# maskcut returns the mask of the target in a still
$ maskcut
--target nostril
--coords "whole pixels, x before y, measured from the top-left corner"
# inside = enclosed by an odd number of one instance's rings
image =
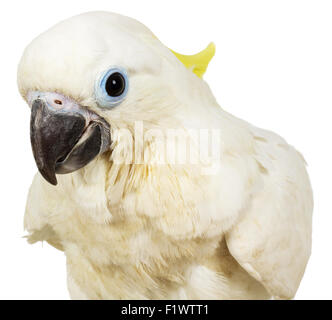
[[[58,105],[62,105],[62,101],[58,100],[54,100],[54,103]]]

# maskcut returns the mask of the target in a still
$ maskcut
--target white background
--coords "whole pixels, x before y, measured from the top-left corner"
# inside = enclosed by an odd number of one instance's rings
[[[58,1],[14,1],[2,2],[0,10],[0,32],[1,36],[0,63],[0,118],[1,155],[0,160],[0,299],[67,299],[65,264],[64,254],[46,244],[28,245],[23,237],[23,218],[26,195],[36,168],[32,155],[29,138],[29,110],[19,95],[16,86],[16,74],[17,64],[24,48],[34,37],[62,19],[90,10],[106,10],[124,14],[140,20],[152,30],[164,44],[179,52],[187,54],[196,53],[213,40],[216,44],[217,52],[205,76],[221,106],[229,112],[258,126],[275,131],[302,152],[308,163],[315,199],[313,243],[313,252],[304,277],[297,294],[296,299],[331,299],[332,271],[332,190],[331,186],[332,148],[332,1],[291,1],[219,1],[156,1],[96,0]]]

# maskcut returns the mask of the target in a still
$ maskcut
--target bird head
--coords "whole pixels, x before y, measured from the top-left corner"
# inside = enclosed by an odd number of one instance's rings
[[[45,179],[53,185],[57,184],[56,174],[70,173],[83,167],[100,155],[115,148],[119,138],[117,130],[124,127],[133,132],[134,121],[141,121],[148,126],[180,126],[187,113],[186,109],[193,99],[201,99],[200,88],[206,86],[199,78],[205,70],[203,64],[197,64],[194,56],[187,57],[174,53],[162,44],[148,28],[133,19],[112,13],[98,12],[90,12],[66,20],[56,25],[32,41],[24,51],[18,69],[18,85],[21,94],[31,109],[30,135],[34,157],[39,170]],[[214,52],[214,47],[210,48],[210,57]]]

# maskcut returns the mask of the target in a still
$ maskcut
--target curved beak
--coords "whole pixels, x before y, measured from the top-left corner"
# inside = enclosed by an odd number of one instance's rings
[[[38,169],[44,178],[51,184],[56,185],[57,181],[56,174],[61,174],[70,173],[83,167],[93,160],[96,156],[108,150],[111,142],[110,135],[110,128],[106,120],[95,113],[81,106],[74,101],[60,94],[47,92],[45,93],[34,92],[28,95],[28,98],[31,109],[30,136],[33,153]]]

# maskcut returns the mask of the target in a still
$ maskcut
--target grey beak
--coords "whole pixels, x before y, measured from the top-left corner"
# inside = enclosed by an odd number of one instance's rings
[[[102,118],[99,118],[94,112],[95,120],[87,120],[84,114],[89,112],[84,112],[56,110],[49,107],[45,101],[41,99],[35,99],[32,104],[30,128],[30,135],[33,154],[38,168],[43,177],[51,184],[56,185],[57,181],[56,174],[63,174],[72,172],[85,166],[99,154],[106,150],[110,143],[110,132],[108,123]]]

